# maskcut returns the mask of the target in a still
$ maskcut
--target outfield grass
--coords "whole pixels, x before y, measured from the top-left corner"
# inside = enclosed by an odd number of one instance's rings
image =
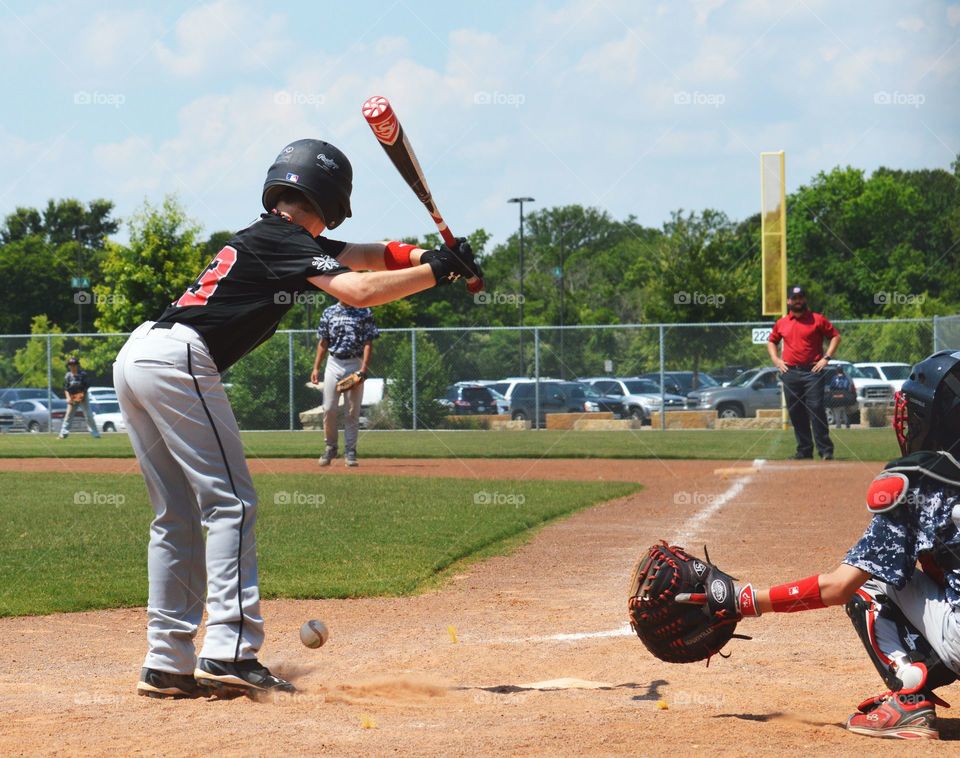
[[[517,481],[462,482],[452,479],[365,477],[280,476],[266,475],[255,478],[261,501],[258,525],[261,588],[265,597],[320,598],[410,594],[430,585],[454,564],[501,552],[526,539],[537,526],[595,503],[637,491],[641,486],[628,483]],[[146,547],[151,513],[142,479],[137,475],[122,476],[0,473],[0,486],[6,494],[0,502],[0,616],[24,615],[146,604]]]
[[[745,430],[572,432],[542,430],[522,432],[478,431],[362,432],[359,445],[361,456],[396,458],[594,458],[783,459],[793,455],[795,444],[792,431],[749,431]],[[88,435],[75,433],[65,441],[46,435],[0,435],[0,457],[132,457],[133,453],[126,434],[111,434],[94,441]],[[243,432],[244,443],[250,457],[313,457],[322,452],[322,434],[310,432]],[[888,461],[898,456],[898,450],[893,432],[888,429],[863,429],[859,430],[831,430],[838,459],[874,461]]]

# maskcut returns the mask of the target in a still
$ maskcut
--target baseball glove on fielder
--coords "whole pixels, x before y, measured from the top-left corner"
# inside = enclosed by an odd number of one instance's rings
[[[85,391],[80,391],[78,392],[70,393],[70,403],[83,403],[85,396]]]
[[[366,377],[366,372],[358,371],[348,375],[336,383],[336,391],[339,393],[343,393],[351,389],[364,381]]]
[[[708,659],[722,649],[732,637],[750,639],[734,633],[737,623],[742,617],[739,613],[728,613],[724,610],[735,600],[734,579],[710,563],[691,556],[682,548],[663,541],[650,547],[640,559],[634,569],[628,605],[631,626],[647,649],[658,659],[672,663],[687,663]]]

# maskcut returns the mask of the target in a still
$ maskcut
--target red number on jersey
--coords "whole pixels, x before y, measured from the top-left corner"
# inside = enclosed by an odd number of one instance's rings
[[[237,249],[225,245],[197,279],[174,304],[178,307],[193,306],[203,306],[215,292],[219,283],[230,271],[236,262],[237,258]]]

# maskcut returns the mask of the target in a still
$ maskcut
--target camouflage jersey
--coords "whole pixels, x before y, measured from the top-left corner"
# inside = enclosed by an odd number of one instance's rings
[[[893,474],[903,477],[904,483],[901,501],[885,512],[876,513],[862,537],[847,553],[844,562],[900,589],[911,579],[919,560],[924,571],[945,590],[946,600],[956,609],[960,610],[960,464],[949,453],[935,453],[924,451],[888,463],[879,479]]]

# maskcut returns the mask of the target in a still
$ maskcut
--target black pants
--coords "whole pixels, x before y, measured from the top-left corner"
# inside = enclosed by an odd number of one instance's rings
[[[833,454],[833,445],[829,435],[824,405],[825,377],[823,372],[816,373],[798,368],[791,368],[781,376],[785,392],[788,412],[794,431],[797,443],[797,455],[812,456],[814,439],[821,457]]]

